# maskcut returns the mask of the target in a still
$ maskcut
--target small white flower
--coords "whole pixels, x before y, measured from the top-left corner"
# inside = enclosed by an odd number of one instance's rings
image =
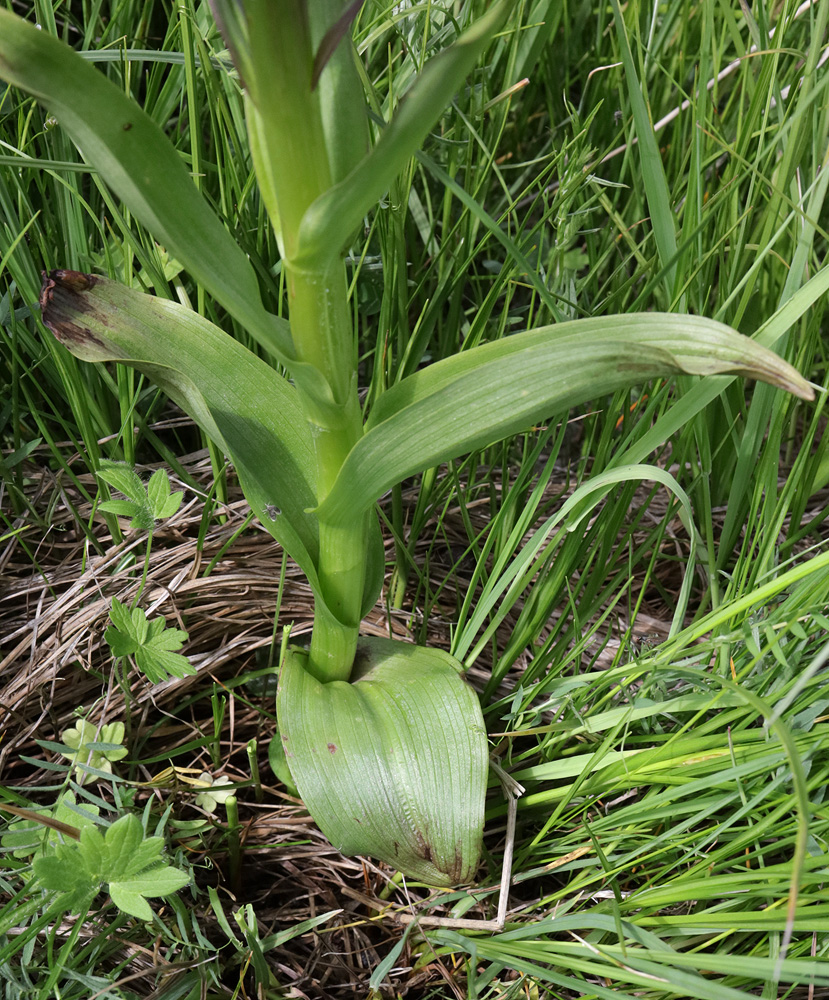
[[[195,803],[209,813],[213,814],[219,805],[223,805],[235,792],[230,781],[224,777],[219,777],[214,780],[208,772],[203,772],[199,775],[198,782],[204,786],[202,791],[196,796]]]

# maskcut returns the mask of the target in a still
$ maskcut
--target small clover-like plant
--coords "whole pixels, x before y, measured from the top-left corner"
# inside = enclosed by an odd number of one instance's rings
[[[169,477],[165,469],[157,469],[146,484],[130,465],[120,462],[102,461],[98,471],[99,478],[124,495],[127,499],[114,499],[102,501],[99,505],[100,510],[120,516],[131,518],[130,525],[131,530],[153,532],[156,521],[171,517],[181,506],[183,491],[171,492]]]
[[[101,501],[98,508],[102,511],[130,518],[130,529],[148,532],[143,574],[132,608],[113,598],[110,614],[111,627],[106,630],[105,637],[116,660],[128,657],[154,683],[172,676],[181,677],[196,672],[184,656],[176,653],[188,636],[184,631],[167,627],[165,618],[160,617],[150,621],[137,605],[146,583],[154,530],[157,521],[171,517],[181,506],[183,491],[171,491],[168,473],[163,469],[156,470],[146,484],[132,467],[122,462],[102,461],[98,473],[100,478],[127,498]]]
[[[111,626],[105,631],[105,638],[115,659],[129,658],[140,671],[154,684],[172,677],[182,677],[195,674],[196,670],[185,656],[175,651],[182,647],[188,636],[185,631],[167,626],[166,619],[162,616],[149,620],[142,609],[128,606],[113,598],[110,613]]]
[[[86,909],[105,884],[112,900],[121,911],[142,920],[152,920],[152,911],[146,899],[170,895],[189,883],[190,875],[168,864],[162,859],[163,839],[157,836],[145,838],[141,823],[134,814],[128,814],[115,821],[103,835],[95,825],[80,828],[78,841],[56,843],[53,853],[35,858],[32,866],[42,888],[56,893],[63,911]]]
[[[81,764],[111,774],[113,763],[124,758],[128,751],[123,744],[125,733],[124,723],[120,722],[105,724],[98,729],[94,724],[84,719],[79,719],[74,726],[61,731],[61,740],[73,753],[62,752],[75,765]]]

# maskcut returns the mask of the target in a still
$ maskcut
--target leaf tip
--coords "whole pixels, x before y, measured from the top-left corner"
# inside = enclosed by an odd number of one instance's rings
[[[82,294],[91,290],[101,280],[93,275],[67,269],[58,269],[42,273],[42,284],[39,300],[43,322],[59,341],[69,347],[81,348],[90,346],[100,349],[106,349],[104,342],[79,320],[84,313],[91,311],[91,307],[84,299]]]

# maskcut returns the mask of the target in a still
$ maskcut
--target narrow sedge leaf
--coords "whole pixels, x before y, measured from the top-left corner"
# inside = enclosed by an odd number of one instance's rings
[[[281,947],[294,938],[302,935],[328,921],[344,911],[340,909],[334,909],[299,922],[261,940],[262,951],[266,952],[274,948]]]
[[[0,75],[47,105],[90,163],[155,238],[279,361],[289,366],[294,354],[287,323],[268,313],[262,305],[255,271],[239,246],[197,190],[179,154],[149,116],[95,68],[60,41],[5,10],[0,10]]]
[[[609,318],[588,318],[532,330],[475,348],[432,365],[403,379],[382,396],[369,417],[365,436],[354,446],[320,512],[333,521],[348,520],[405,477],[489,444],[580,403],[653,378],[678,374],[711,375],[730,373],[763,380],[809,400],[814,397],[810,385],[791,366],[769,350],[717,322],[699,317],[668,314],[632,314]]]
[[[370,854],[409,875],[433,885],[447,886],[469,882],[475,875],[481,850],[488,757],[486,732],[477,695],[464,679],[458,662],[446,652],[383,639],[360,639],[352,682],[319,683],[303,666],[304,655],[294,650],[287,655],[280,677],[277,705],[278,721],[288,764],[305,804],[330,842],[344,854]]]
[[[638,152],[646,195],[661,265],[666,269],[666,279],[668,294],[672,296],[675,283],[677,248],[675,214],[671,206],[670,192],[650,114],[647,106],[629,42],[621,8],[618,0],[611,0],[619,48],[624,70],[624,77],[633,114],[638,142]]]
[[[464,81],[481,53],[505,20],[511,8],[507,0],[500,0],[450,47],[426,62],[423,71],[403,100],[375,147],[345,178],[314,201],[305,213],[300,228],[299,247],[291,263],[298,267],[318,266],[337,255],[367,213],[383,196],[395,178],[404,168]]]

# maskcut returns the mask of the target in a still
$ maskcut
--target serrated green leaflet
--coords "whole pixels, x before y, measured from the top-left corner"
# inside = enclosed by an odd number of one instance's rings
[[[345,854],[369,853],[432,885],[451,885],[471,881],[478,865],[488,762],[486,733],[477,696],[463,678],[460,664],[446,653],[383,639],[360,639],[353,681],[320,684],[304,669],[302,653],[289,652],[282,670],[277,701],[279,724],[286,756],[304,801],[328,839]]]

